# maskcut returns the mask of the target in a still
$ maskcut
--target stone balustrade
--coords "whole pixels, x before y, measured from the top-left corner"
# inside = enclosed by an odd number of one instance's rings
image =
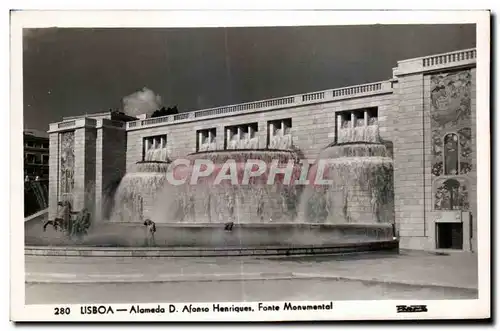
[[[222,117],[233,115],[235,113],[243,112],[247,113],[299,106],[303,104],[310,104],[366,96],[376,94],[392,93],[391,81],[382,81],[373,83],[315,92],[258,101],[233,105],[219,107],[184,113],[129,122],[126,124],[127,130],[134,130],[149,127],[161,126],[167,124],[188,122],[203,119]]]
[[[471,49],[467,50],[464,50],[426,57],[422,59],[422,63],[423,67],[427,67],[446,64],[451,64],[456,62],[472,60],[476,59],[477,53],[475,49]]]
[[[422,72],[440,70],[441,70],[451,67],[465,66],[477,63],[476,62],[477,53],[476,49],[466,49],[457,51],[422,57],[402,61],[398,61],[398,66],[394,72],[394,75],[398,76]]]

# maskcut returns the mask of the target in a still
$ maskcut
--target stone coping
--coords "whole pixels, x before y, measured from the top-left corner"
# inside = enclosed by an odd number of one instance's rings
[[[399,251],[399,241],[396,239],[387,241],[375,241],[359,243],[347,243],[312,246],[279,246],[257,247],[229,247],[225,248],[197,247],[99,247],[62,246],[58,247],[54,246],[25,246],[25,255],[38,256],[65,256],[69,257],[73,256],[80,257],[84,256],[95,257],[203,257],[226,256],[282,256],[328,255],[378,251]]]
[[[234,227],[255,228],[260,228],[293,227],[299,228],[303,227],[316,228],[393,228],[393,223],[342,223],[336,224],[314,223],[275,222],[271,222],[259,223],[234,223]],[[224,227],[225,223],[160,223],[155,223],[156,227],[188,227],[217,228]],[[142,226],[142,222],[129,222],[105,221],[105,224],[110,224],[133,227]]]

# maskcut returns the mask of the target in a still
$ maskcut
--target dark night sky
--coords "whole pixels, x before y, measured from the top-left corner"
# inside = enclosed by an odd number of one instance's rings
[[[467,48],[476,47],[475,25],[382,25],[376,26],[298,27],[268,28],[114,29],[41,29],[26,31],[24,37],[23,65],[24,85],[24,128],[47,130],[49,123],[59,121],[65,116],[105,111],[111,108],[121,108],[122,98],[146,86],[162,97],[164,106],[177,105],[181,112],[255,100],[371,82],[390,78],[398,60]]]

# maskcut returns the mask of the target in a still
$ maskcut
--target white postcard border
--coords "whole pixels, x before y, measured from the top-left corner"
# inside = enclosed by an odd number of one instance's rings
[[[420,319],[445,319],[482,318],[490,316],[490,257],[491,244],[490,239],[490,135],[489,131],[490,51],[490,13],[486,11],[380,11],[342,12],[320,11],[262,11],[209,11],[142,11],[25,11],[11,13],[11,133],[11,188],[11,217],[10,221],[11,239],[11,319],[17,321],[101,321],[108,320],[123,321],[192,321],[197,320],[218,321],[339,320]],[[23,113],[22,82],[22,27],[193,27],[236,26],[353,25],[373,23],[386,24],[411,24],[477,23],[477,29],[477,142],[478,254],[478,268],[479,298],[475,300],[421,300],[333,301],[334,309],[330,311],[311,311],[235,313],[215,313],[148,315],[82,315],[78,314],[54,316],[54,308],[60,306],[68,307],[75,312],[79,312],[81,305],[25,305],[24,244],[23,216],[22,179],[22,149],[16,146],[22,146]],[[429,312],[416,314],[396,314],[396,305],[427,305]],[[111,305],[115,308],[125,308],[137,303]],[[140,306],[156,307],[158,303],[148,303]],[[181,307],[186,303],[173,303]],[[309,304],[321,304],[325,302],[313,302]],[[275,302],[282,306],[284,302]],[[199,306],[203,303],[191,303]],[[218,302],[225,305],[232,303]],[[214,303],[205,303],[210,306]]]

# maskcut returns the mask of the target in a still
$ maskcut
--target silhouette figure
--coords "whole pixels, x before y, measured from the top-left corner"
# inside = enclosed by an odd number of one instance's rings
[[[227,222],[229,223],[225,223],[224,228],[224,230],[229,232],[232,231],[234,224],[234,222]]]
[[[153,245],[155,244],[154,233],[156,232],[156,228],[155,224],[152,220],[148,219],[147,218],[144,222],[144,226],[146,227],[146,245],[149,246]]]

